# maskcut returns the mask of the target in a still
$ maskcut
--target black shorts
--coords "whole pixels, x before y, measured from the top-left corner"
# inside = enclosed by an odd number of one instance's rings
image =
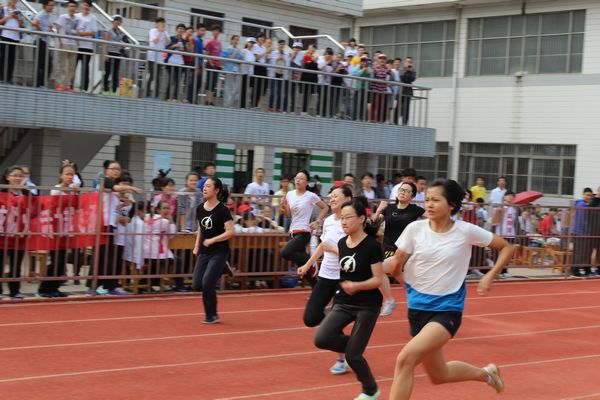
[[[462,312],[454,311],[428,311],[409,309],[408,312],[408,317],[410,328],[410,333],[414,338],[429,322],[435,322],[440,324],[449,332],[452,337],[454,337],[460,327],[462,318]]]

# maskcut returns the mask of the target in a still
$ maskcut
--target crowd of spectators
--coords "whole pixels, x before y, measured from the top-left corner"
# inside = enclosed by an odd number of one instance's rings
[[[200,23],[194,27],[178,24],[172,32],[163,18],[157,18],[146,39],[151,50],[147,51],[143,77],[137,96],[190,103],[265,110],[272,112],[313,113],[318,116],[397,124],[408,124],[413,88],[397,84],[412,84],[417,79],[412,57],[390,59],[379,50],[370,55],[353,37],[342,49],[325,48],[321,52],[314,43],[300,41],[290,42],[269,37],[264,33],[243,39],[237,34],[224,39],[219,25],[207,27]],[[96,54],[101,56],[103,94],[108,95],[129,95],[131,87],[139,85],[129,72],[122,74],[123,66],[128,60],[128,37],[121,28],[123,18],[119,15],[112,16],[112,26],[102,32],[90,0],[67,0],[65,13],[57,17],[54,12],[55,0],[42,0],[42,10],[33,18],[32,29],[42,32],[56,32],[70,37],[51,39],[43,35],[36,36],[37,48],[35,84],[63,91],[95,92],[90,82],[94,77],[92,58]],[[20,32],[5,29],[1,31],[0,58],[0,81],[12,83],[17,59],[16,49],[23,36]],[[0,8],[0,24],[10,28],[25,28],[25,19],[16,6],[17,0],[7,0],[7,5]],[[83,38],[99,38],[115,44],[98,45]],[[193,55],[221,57],[231,61],[198,57]],[[354,78],[372,78],[380,81],[367,81]],[[189,54],[170,53],[164,50],[184,52]],[[281,67],[290,67],[300,69],[292,71]],[[48,51],[52,47],[59,51]]]
[[[169,248],[169,239],[178,234],[197,232],[196,207],[203,202],[203,186],[207,179],[216,175],[216,164],[210,163],[187,174],[184,182],[177,182],[169,176],[170,170],[159,170],[152,183],[154,191],[145,193],[142,189],[135,186],[133,176],[117,162],[107,160],[92,186],[103,191],[104,232],[110,233],[108,243],[102,245],[98,273],[108,275],[128,273],[128,264],[139,268],[150,265],[149,273],[191,273],[194,264],[191,251],[175,252]],[[597,270],[593,266],[593,254],[599,251],[600,223],[600,188],[596,196],[589,187],[584,190],[582,199],[576,201],[573,207],[564,208],[544,207],[530,204],[514,205],[515,194],[509,190],[506,178],[499,177],[495,188],[488,191],[483,178],[477,178],[476,183],[466,194],[462,208],[456,217],[489,230],[520,246],[548,246],[571,250],[573,254],[573,276],[596,276]],[[252,182],[227,198],[227,205],[232,215],[237,233],[259,234],[268,232],[289,233],[291,219],[281,212],[281,198],[295,188],[290,179],[283,176],[277,188],[273,188],[265,179],[265,169],[257,168]],[[357,196],[364,196],[370,204],[369,214],[374,213],[381,201],[396,200],[400,185],[407,182],[415,185],[413,204],[424,206],[427,179],[410,167],[394,175],[393,180],[388,182],[380,175],[374,176],[366,171],[359,180],[351,173],[344,174],[343,180],[333,182],[333,187],[346,186]],[[4,172],[2,183],[14,187],[1,190],[16,196],[24,196],[78,194],[85,185],[75,165],[69,159],[61,163],[57,186],[48,193],[40,193],[31,180],[31,172],[28,166],[12,166]],[[77,265],[76,259],[83,257],[79,249],[50,251],[48,274],[65,275],[67,263]],[[0,252],[3,265],[9,265],[6,276],[19,277],[21,273],[19,266],[24,261],[24,250],[7,251]],[[103,279],[96,289],[97,294],[128,295],[116,279]],[[487,249],[475,249],[471,261],[471,267],[486,267],[495,256]],[[39,286],[38,295],[44,297],[61,297],[59,281],[46,281]],[[326,198],[319,175],[314,175],[308,185],[308,190]],[[172,289],[176,291],[189,291],[182,278],[172,280]],[[21,298],[18,282],[10,282],[10,297]],[[152,278],[152,286],[156,289],[160,283],[157,278]],[[319,229],[313,229],[313,234],[318,240]],[[77,275],[81,267],[76,266],[72,274]],[[483,273],[474,268],[473,275],[478,276]],[[502,277],[510,277],[505,270]],[[573,240],[562,238],[571,235]]]

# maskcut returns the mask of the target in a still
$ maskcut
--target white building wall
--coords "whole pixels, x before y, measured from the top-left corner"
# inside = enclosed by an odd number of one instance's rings
[[[185,175],[191,171],[191,158],[192,154],[191,147],[191,141],[153,138],[147,138],[146,145],[144,183],[144,187],[148,189],[152,188],[151,182],[155,178],[158,171],[157,163],[168,158],[169,160],[168,167],[172,169],[168,176],[176,182],[177,189],[185,185]]]
[[[457,7],[432,8],[428,10],[402,10],[379,12],[367,9],[365,17],[357,19],[356,30],[363,26],[410,23],[455,19],[460,11],[462,19],[457,23],[459,38],[455,67],[457,91],[454,105],[453,78],[437,78],[417,79],[416,84],[433,87],[430,98],[428,126],[437,129],[437,141],[451,141],[453,136],[452,121],[456,118],[455,142],[457,146],[453,159],[451,175],[456,176],[458,164],[458,143],[464,142],[559,144],[577,144],[575,192],[576,197],[585,186],[597,187],[600,183],[597,171],[599,166],[600,142],[596,131],[600,123],[600,92],[600,2],[591,0],[561,0],[557,1],[527,1],[526,13],[531,13],[586,9],[583,66],[582,74],[549,74],[529,75],[520,79],[510,76],[465,77],[467,31],[469,18],[521,14],[521,2],[510,2],[465,6],[459,11]],[[439,6],[440,0],[420,3],[435,3]]]

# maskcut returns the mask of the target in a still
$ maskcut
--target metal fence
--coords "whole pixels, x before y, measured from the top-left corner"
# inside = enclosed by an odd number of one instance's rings
[[[287,66],[244,61],[242,55],[244,50],[240,47],[229,57],[215,57],[182,51],[158,49],[145,46],[79,37],[73,43],[74,36],[3,27],[3,30],[18,32],[21,37],[19,41],[0,40],[0,81],[19,85],[99,95],[116,95],[127,98],[162,100],[193,104],[276,112],[421,127],[426,127],[427,121],[429,88],[392,81],[385,81],[363,77],[372,75],[372,67],[339,60],[337,73],[319,71],[316,53],[305,68],[292,68]],[[92,42],[93,50],[81,49],[82,42]],[[325,63],[333,62],[328,58]]]
[[[61,188],[38,187],[38,196],[23,192],[20,187],[2,186],[0,194],[0,257],[2,268],[0,283],[9,286],[9,294],[14,295],[20,291],[21,283],[26,283],[28,293],[57,298],[61,284],[70,283],[68,291],[74,293],[105,294],[115,290],[121,293],[161,293],[172,290],[188,291],[196,259],[192,253],[196,238],[196,207],[202,201],[200,192],[165,190],[161,192],[127,193],[100,192],[82,188]],[[549,207],[471,204],[466,203],[458,217],[501,235],[515,245],[516,251],[508,271],[514,277],[564,277],[570,275],[595,276],[600,260],[596,257],[600,246],[600,208],[576,207]],[[295,287],[302,283],[294,273],[296,267],[280,257],[288,238],[289,219],[279,213],[280,196],[231,195],[227,203],[231,211],[236,233],[230,244],[229,265],[232,273],[221,280],[221,288],[262,288]],[[471,278],[475,278],[489,269],[496,256],[490,249],[474,248],[471,260]],[[385,229],[383,224],[380,231],[380,239]]]

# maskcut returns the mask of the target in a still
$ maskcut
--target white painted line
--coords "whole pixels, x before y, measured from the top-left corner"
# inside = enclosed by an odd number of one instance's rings
[[[564,398],[560,400],[576,400],[585,399],[596,398],[600,398],[600,392],[596,393],[585,395],[574,397]]]
[[[163,364],[158,364],[120,368],[61,373],[57,374],[42,375],[13,378],[1,379],[0,384],[35,380],[98,374],[164,368],[181,367],[225,363],[248,361],[256,361],[276,358],[306,356],[311,355],[328,353],[330,352],[320,350],[316,351],[287,353],[268,355],[252,356],[224,359],[197,361],[179,363]],[[523,332],[519,332],[506,334],[492,335],[476,336],[464,338],[455,338],[454,341],[465,341],[496,338],[524,336],[531,336],[541,334],[556,333],[560,333],[590,329],[600,329],[600,325],[569,328]],[[535,361],[529,363],[509,364],[509,366],[517,366],[539,364],[569,360],[575,360],[596,357],[600,357],[600,353],[596,355],[589,355],[559,359]],[[375,349],[392,348],[404,346],[407,343],[395,343],[391,344],[369,346],[368,349]]]
[[[148,315],[124,317],[95,318],[87,319],[62,320],[46,321],[37,321],[17,323],[8,323],[0,324],[0,328],[5,327],[24,326],[69,323],[98,322],[111,321],[130,320],[156,318],[167,318],[182,317],[197,316],[202,314],[196,313],[181,313],[179,314],[166,314]],[[479,300],[488,300],[512,298],[522,298],[539,297],[576,295],[593,294],[598,294],[598,292],[592,291],[581,291],[577,292],[543,293],[520,295],[492,296],[466,298],[468,303]],[[292,311],[303,310],[305,307],[290,307],[286,308],[280,308],[260,310],[240,310],[219,312],[219,314],[231,314],[244,313],[286,311]],[[407,304],[403,301],[396,304]],[[106,301],[102,304],[108,304]]]
[[[91,346],[128,343],[157,341],[162,340],[172,340],[209,337],[239,335],[244,335],[260,333],[268,333],[298,331],[301,330],[312,329],[304,326],[297,327],[277,328],[225,332],[185,335],[154,337],[125,339],[101,341],[68,343],[12,347],[0,348],[0,352],[5,351],[31,350],[38,349],[86,346]],[[566,308],[536,309],[538,310],[491,313],[464,315],[463,318],[473,318],[512,315],[537,313],[548,312],[560,312],[600,308],[600,306],[586,306]],[[383,320],[380,319],[376,324],[391,324],[404,323],[409,322],[406,320],[393,320],[389,319]],[[460,338],[456,338],[452,340],[460,340]]]

